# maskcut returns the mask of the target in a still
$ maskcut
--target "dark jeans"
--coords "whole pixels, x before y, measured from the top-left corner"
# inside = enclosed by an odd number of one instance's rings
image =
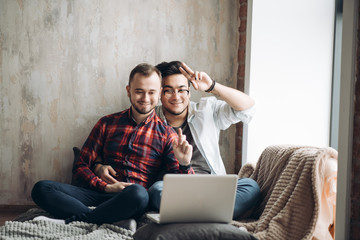
[[[237,186],[235,203],[233,215],[233,219],[237,219],[249,210],[256,206],[259,202],[260,196],[260,189],[257,183],[253,179],[247,178],[238,179]],[[163,181],[158,181],[153,184],[149,189],[150,205],[153,208],[158,211],[160,207],[161,197],[163,186]],[[221,189],[218,193],[221,194]]]
[[[122,191],[118,193],[105,193],[92,190],[67,184],[51,181],[44,180],[36,183],[33,188],[32,193],[32,199],[37,205],[48,212],[56,218],[65,219],[66,224],[73,221],[81,221],[98,224],[107,223],[111,223],[126,219],[140,217],[147,209],[149,197],[146,189],[140,185],[134,184],[126,188]],[[87,206],[94,206],[96,207],[93,211]]]

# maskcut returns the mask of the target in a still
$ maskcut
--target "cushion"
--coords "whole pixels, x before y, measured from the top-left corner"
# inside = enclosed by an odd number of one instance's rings
[[[150,223],[143,226],[136,231],[133,237],[136,240],[162,240],[166,239],[179,240],[205,240],[203,239],[215,240],[219,239],[226,240],[256,240],[256,238],[249,233],[241,230],[234,226],[229,224],[213,223],[186,223],[162,224]]]
[[[75,163],[79,157],[80,153],[80,149],[77,147],[73,147],[73,151],[74,155],[73,164],[72,166],[73,168]],[[77,179],[75,178],[73,174],[72,173],[72,177],[71,184],[77,186],[81,187],[84,184],[80,184],[82,183]]]

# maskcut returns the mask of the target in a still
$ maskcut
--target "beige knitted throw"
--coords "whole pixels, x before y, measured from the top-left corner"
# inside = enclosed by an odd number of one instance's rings
[[[251,170],[251,165],[245,165],[239,173],[239,177],[250,177],[257,181],[260,187],[262,196],[262,200],[259,206],[254,211],[254,216],[259,219],[251,222],[239,221],[233,221],[234,225],[244,227],[255,236],[260,239],[292,240],[301,239],[311,239],[313,234],[318,217],[319,207],[325,163],[327,159],[332,158],[337,159],[337,152],[331,148],[324,148],[284,145],[272,146],[265,149],[259,159],[255,168]]]

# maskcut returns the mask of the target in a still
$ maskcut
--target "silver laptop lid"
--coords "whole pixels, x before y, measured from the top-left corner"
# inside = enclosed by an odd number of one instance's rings
[[[222,222],[227,223],[232,220],[237,182],[238,177],[234,174],[228,175],[209,175],[197,174],[193,175],[183,174],[168,174],[164,176],[164,184],[160,208],[160,223],[181,222]]]

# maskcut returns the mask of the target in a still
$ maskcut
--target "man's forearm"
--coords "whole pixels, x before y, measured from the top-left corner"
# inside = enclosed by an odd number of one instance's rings
[[[210,92],[221,98],[226,102],[235,110],[239,111],[243,111],[248,109],[254,106],[255,102],[251,97],[244,93],[236,89],[225,86],[217,82],[216,83],[214,87],[214,89]]]
[[[74,168],[73,174],[74,178],[75,178],[79,180],[85,184],[90,188],[96,189],[100,191],[104,191],[107,184],[106,182],[102,181],[99,177],[94,174],[94,172],[87,167],[85,166],[81,166],[77,166],[75,170]]]
[[[100,172],[99,172],[103,165],[102,163],[98,162],[96,162],[93,168],[93,173],[94,171],[95,175],[100,176]]]

